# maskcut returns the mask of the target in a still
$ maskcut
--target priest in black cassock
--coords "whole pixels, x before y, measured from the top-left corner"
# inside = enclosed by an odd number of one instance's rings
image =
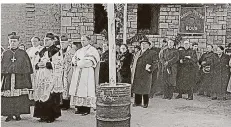
[[[193,90],[195,83],[196,85],[196,80],[197,62],[197,58],[196,51],[190,48],[190,44],[189,41],[184,41],[184,49],[181,51],[179,51],[180,56],[179,57],[179,61],[177,71],[178,69],[177,76],[177,86],[179,94],[176,98],[177,99],[182,98],[182,94],[185,93],[189,94],[187,100],[193,100]]]
[[[2,83],[1,90],[1,98],[2,96],[1,103],[2,103],[1,108],[1,115],[3,116],[7,116],[7,117],[5,121],[7,122],[13,119],[13,116],[15,116],[16,120],[21,120],[20,114],[30,114],[30,102],[29,97],[30,93],[29,89],[33,88],[32,87],[31,78],[30,76],[33,72],[32,66],[29,57],[25,51],[18,48],[19,46],[19,36],[14,35],[10,35],[12,36],[9,36],[9,41],[10,49],[6,50],[3,54],[1,64],[2,68],[1,69],[1,79]]]

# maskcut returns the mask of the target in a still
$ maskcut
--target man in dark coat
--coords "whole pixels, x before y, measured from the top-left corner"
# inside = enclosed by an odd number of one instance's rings
[[[190,45],[189,41],[184,41],[184,50],[182,50],[182,54],[180,58],[178,66],[177,79],[177,86],[179,94],[176,98],[177,99],[182,98],[182,94],[185,92],[187,92],[188,96],[187,100],[193,100],[193,86],[195,85],[196,81],[196,76],[197,62],[197,58],[196,51],[195,51],[192,49],[190,49]]]
[[[109,55],[108,44],[104,44],[104,48],[103,46],[104,52],[102,53],[100,65],[99,79],[99,83],[107,83],[105,82],[109,83]]]
[[[215,72],[214,81],[212,89],[212,100],[221,99],[226,100],[226,91],[230,77],[230,72],[229,61],[230,59],[228,55],[224,53],[224,48],[222,46],[218,46],[217,51],[217,56],[215,64]]]
[[[201,82],[199,92],[198,96],[199,95],[205,95],[205,91],[208,97],[211,97],[211,90],[213,89],[211,89],[213,81],[214,75],[216,73],[215,70],[215,64],[216,58],[217,58],[215,53],[213,51],[213,46],[211,45],[207,45],[207,52],[203,54],[199,60],[199,64],[201,65],[200,72],[201,70]]]
[[[132,88],[133,89],[133,93],[135,93],[135,102],[133,106],[141,106],[142,100],[142,96],[143,98],[143,102],[144,106],[142,107],[146,108],[148,107],[150,90],[151,90],[152,78],[152,72],[157,70],[158,66],[158,52],[151,52],[149,48],[151,43],[147,41],[141,41],[141,49],[134,58],[133,67],[135,67],[135,71]]]
[[[160,59],[163,63],[162,71],[163,75],[163,81],[162,79],[164,86],[164,98],[162,99],[172,99],[174,90],[174,88],[176,85],[177,67],[177,63],[179,59],[179,54],[178,50],[174,48],[174,41],[170,39],[169,41],[168,39],[168,44],[167,48],[163,50],[163,54]]]
[[[150,94],[150,98],[153,98],[154,94],[160,91],[157,90],[159,90],[158,87],[158,82],[157,77],[159,76],[157,76],[159,68],[157,68],[154,72],[153,70],[152,77],[152,84]],[[159,54],[160,50],[161,49],[154,46],[151,48],[150,47],[150,51],[154,54],[157,53]]]
[[[13,119],[13,116],[15,116],[17,120],[21,120],[20,114],[30,114],[30,101],[28,96],[31,92],[27,90],[32,88],[32,84],[30,75],[34,72],[33,71],[29,56],[27,55],[26,51],[19,49],[19,36],[13,35],[12,34],[9,38],[10,49],[4,52],[2,57],[1,66],[2,66],[1,70],[2,86],[1,91],[2,95],[1,102],[2,103],[1,108],[1,115],[3,116],[7,116],[6,120],[5,121],[7,122]]]

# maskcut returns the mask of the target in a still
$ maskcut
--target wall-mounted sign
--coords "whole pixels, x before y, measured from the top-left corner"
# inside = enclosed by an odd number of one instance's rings
[[[180,33],[185,34],[203,34],[205,31],[205,18],[206,20],[205,12],[205,8],[203,7],[181,7],[180,16],[179,21],[180,19],[179,31]]]

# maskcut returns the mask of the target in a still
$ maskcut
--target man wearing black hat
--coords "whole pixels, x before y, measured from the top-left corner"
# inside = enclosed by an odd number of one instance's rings
[[[151,88],[152,80],[152,72],[157,69],[158,65],[158,52],[151,52],[149,48],[150,48],[151,43],[148,41],[141,41],[141,50],[135,55],[133,65],[135,72],[133,77],[134,77],[133,81],[132,82],[132,90],[135,95],[135,101],[133,105],[134,106],[141,106],[142,100],[143,97],[143,107],[146,108],[148,107],[149,101],[149,96]]]
[[[35,69],[37,69],[35,85],[34,92],[35,107],[34,110],[34,117],[36,117],[40,118],[40,122],[45,122],[49,123],[54,122],[55,119],[61,116],[60,101],[61,94],[63,91],[63,82],[62,78],[63,74],[63,57],[61,53],[60,52],[60,48],[56,47],[54,43],[54,34],[52,33],[47,33],[45,38],[44,39],[44,47],[39,53],[40,59],[39,57],[39,62],[35,65]]]
[[[4,116],[8,116],[7,117],[5,121],[7,122],[13,119],[13,116],[15,116],[17,120],[21,120],[20,114],[30,114],[30,101],[28,97],[28,95],[31,93],[27,90],[32,88],[31,78],[30,76],[33,72],[32,66],[29,57],[25,51],[18,48],[19,46],[19,36],[14,35],[10,35],[9,38],[10,49],[4,52],[2,58],[1,64],[2,68],[1,69],[2,87],[1,91],[2,97],[1,101],[2,105],[1,107],[2,113],[0,113]]]

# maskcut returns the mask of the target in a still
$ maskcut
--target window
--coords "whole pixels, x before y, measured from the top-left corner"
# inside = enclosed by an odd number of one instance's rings
[[[158,4],[138,4],[137,21],[137,25],[138,33],[151,34],[157,35],[159,31],[158,29],[159,27],[159,21],[160,5]]]
[[[94,33],[99,34],[105,29],[107,32],[108,28],[108,22],[107,13],[105,9],[104,11],[104,6],[101,4],[94,4]]]

